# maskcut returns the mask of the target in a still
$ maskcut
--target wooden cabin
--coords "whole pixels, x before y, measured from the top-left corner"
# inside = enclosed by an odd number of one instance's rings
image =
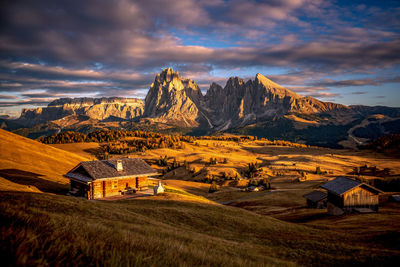
[[[343,177],[338,177],[326,183],[321,186],[322,188],[326,189],[328,193],[327,200],[327,205],[328,213],[334,215],[340,215],[347,212],[351,212],[355,211],[362,212],[368,212],[378,211],[379,201],[379,193],[383,193],[381,191],[369,185],[349,178]]]
[[[327,193],[321,191],[315,190],[311,192],[302,196],[305,198],[306,198],[308,208],[318,208],[320,209],[328,207],[327,206]]]
[[[159,174],[143,160],[138,158],[124,158],[123,159],[88,161],[79,163],[78,165],[66,174],[63,176],[70,179],[70,185],[71,189],[70,194],[77,196],[84,197],[88,199],[98,199],[111,196],[134,193],[134,192],[148,188],[148,176],[158,175]]]

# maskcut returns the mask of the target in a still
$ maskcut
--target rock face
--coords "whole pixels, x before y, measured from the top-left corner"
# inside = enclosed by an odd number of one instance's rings
[[[261,74],[257,74],[254,80],[245,81],[237,77],[233,77],[228,80],[224,88],[215,83],[212,84],[204,97],[194,81],[181,77],[169,67],[157,75],[146,97],[144,117],[152,118],[157,122],[171,123],[187,127],[204,127],[213,130],[225,130],[231,127],[243,126],[257,121],[281,117],[290,112],[309,113],[325,112],[335,110],[346,109],[346,106],[330,103],[326,103],[310,97],[303,97],[273,82]]]
[[[79,115],[86,116],[92,119],[99,120],[104,120],[113,117],[124,119],[132,119],[141,116],[144,110],[144,104],[141,100],[132,98],[123,98],[113,97],[111,98],[64,98],[58,99],[48,104],[48,106],[44,108],[28,109],[23,109],[18,122],[28,126],[30,125],[34,125],[49,121],[57,120],[70,115]]]
[[[303,97],[273,82],[261,74],[257,74],[254,80],[245,81],[237,77],[229,78],[224,88],[214,83],[211,85],[204,98],[204,105],[208,110],[213,123],[219,129],[226,129],[235,126],[243,126],[257,121],[278,118],[290,112],[295,112],[308,114],[338,110],[347,109],[344,105],[322,102],[316,99],[309,97]]]
[[[199,126],[199,122],[201,115],[201,104],[203,101],[203,96],[199,88],[194,81],[180,77],[178,72],[175,72],[170,68],[164,70],[156,76],[145,99],[145,104],[144,117],[153,118],[157,121],[167,123],[172,123],[188,127],[194,127]]]

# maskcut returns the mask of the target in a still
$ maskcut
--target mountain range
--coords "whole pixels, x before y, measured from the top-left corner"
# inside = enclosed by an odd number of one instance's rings
[[[117,97],[107,98],[62,98],[49,103],[47,107],[22,110],[20,118],[13,120],[2,119],[2,127],[33,138],[46,134],[67,130],[72,130],[85,132],[101,128],[145,129],[163,131],[177,131],[188,134],[208,134],[226,132],[241,134],[249,134],[272,139],[283,139],[315,145],[335,147],[353,147],[370,139],[389,133],[400,133],[400,108],[357,106],[349,106],[321,101],[311,97],[303,97],[287,89],[258,73],[253,80],[246,81],[237,77],[229,78],[224,88],[213,82],[204,96],[199,87],[193,80],[184,78],[170,68],[166,68],[156,76],[154,81],[151,85],[144,102],[138,99]]]

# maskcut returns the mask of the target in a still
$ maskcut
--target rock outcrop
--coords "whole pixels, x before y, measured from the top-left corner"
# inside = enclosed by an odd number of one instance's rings
[[[204,98],[204,105],[207,109],[214,125],[219,129],[227,129],[234,126],[243,126],[261,120],[267,120],[282,117],[286,114],[293,112],[306,114],[332,111],[346,109],[346,106],[337,104],[323,102],[311,97],[303,97],[273,82],[261,74],[257,74],[254,80],[245,81],[237,77],[230,78],[227,82],[224,88],[214,83],[211,85]]]
[[[179,73],[170,68],[164,70],[156,76],[145,99],[145,104],[144,117],[153,118],[157,121],[167,123],[171,123],[187,127],[198,127],[201,115],[201,104],[203,101],[203,96],[198,86],[194,81],[180,77]]]
[[[43,108],[40,107],[35,109],[23,109],[18,122],[24,125],[29,126],[60,119],[72,115],[79,115],[88,117],[95,120],[104,120],[113,117],[123,119],[131,119],[139,117],[143,114],[144,108],[144,104],[142,100],[131,98],[125,98],[114,97],[110,98],[64,98],[58,99],[48,104],[48,106]]]

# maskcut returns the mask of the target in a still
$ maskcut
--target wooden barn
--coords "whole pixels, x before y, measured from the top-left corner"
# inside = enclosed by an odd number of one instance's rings
[[[64,176],[70,180],[71,189],[70,194],[87,198],[88,199],[97,199],[112,196],[131,193],[148,188],[148,176],[158,175],[159,174],[144,161],[138,158],[124,158],[117,160],[102,160],[81,162]]]
[[[369,185],[349,178],[343,177],[337,177],[337,178],[326,183],[321,186],[323,188],[327,190],[328,194],[327,199],[327,203],[328,213],[334,215],[340,215],[346,212],[369,212],[378,211],[379,201],[379,193],[383,193],[381,191]]]
[[[308,208],[318,208],[320,209],[328,207],[327,206],[327,193],[321,191],[315,190],[311,192],[302,196],[305,198],[306,198]]]

